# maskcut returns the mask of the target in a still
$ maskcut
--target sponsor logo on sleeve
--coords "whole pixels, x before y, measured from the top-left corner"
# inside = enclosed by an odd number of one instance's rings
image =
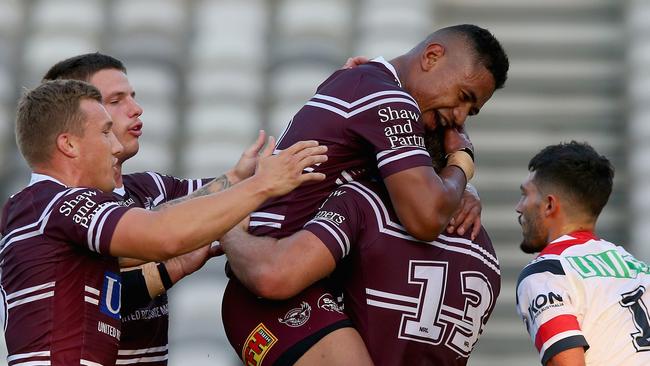
[[[319,309],[322,309],[326,311],[332,312],[336,312],[341,314],[343,313],[342,308],[335,300],[333,296],[329,293],[325,293],[318,299],[318,303],[317,305]]]
[[[301,302],[301,306],[298,308],[294,308],[288,311],[283,318],[278,318],[279,322],[286,325],[290,327],[299,327],[305,324],[309,320],[311,313],[311,306],[305,302]]]
[[[541,313],[552,308],[564,306],[563,300],[562,296],[553,292],[550,292],[546,294],[540,294],[535,297],[530,303],[528,309],[530,319],[534,321]]]
[[[390,122],[393,123],[384,127],[384,133],[391,145],[391,148],[396,148],[410,146],[421,147],[425,147],[424,138],[413,133],[413,123],[417,121],[420,116],[412,110],[400,109],[396,109],[389,107],[378,109],[378,114],[380,122],[385,123]],[[399,119],[402,122],[391,122]]]
[[[247,366],[257,366],[261,365],[265,357],[271,348],[279,339],[265,327],[263,323],[260,323],[249,335],[245,341],[242,353],[242,359]]]
[[[121,297],[121,280],[119,275],[111,272],[105,272],[104,277],[104,282],[102,287],[100,305],[100,311],[112,318],[116,319],[120,319]]]

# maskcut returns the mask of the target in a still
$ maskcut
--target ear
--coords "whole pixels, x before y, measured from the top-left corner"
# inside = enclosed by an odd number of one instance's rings
[[[422,53],[421,58],[421,66],[424,71],[428,71],[433,68],[436,64],[445,54],[446,50],[444,46],[438,43],[432,43],[427,45]]]
[[[557,215],[561,208],[560,202],[557,196],[553,195],[547,195],[545,198],[545,203],[543,208],[544,216],[547,217],[553,216]]]
[[[57,136],[56,141],[56,146],[57,150],[67,157],[71,158],[75,158],[80,155],[79,146],[77,137],[70,133],[62,133]]]

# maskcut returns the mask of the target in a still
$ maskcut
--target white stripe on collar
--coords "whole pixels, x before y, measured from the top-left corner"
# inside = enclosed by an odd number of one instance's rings
[[[394,76],[399,86],[402,87],[402,85],[397,73],[393,65],[387,61],[381,56],[380,56],[371,60],[370,62],[375,62],[383,64]]]
[[[124,185],[123,186],[114,188],[113,193],[118,195],[122,197],[123,197],[127,194],[126,193]]]
[[[52,181],[65,187],[67,187],[67,186],[56,179],[48,175],[32,172],[30,180],[28,187],[40,182],[45,181]]]

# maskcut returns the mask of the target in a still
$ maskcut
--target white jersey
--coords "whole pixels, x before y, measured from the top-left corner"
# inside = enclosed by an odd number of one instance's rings
[[[648,305],[650,305],[650,269],[646,264],[637,260],[621,247],[596,237],[592,232],[575,232],[563,236],[550,243],[539,256],[525,267],[519,277],[517,288],[517,308],[538,351],[543,365],[553,356],[565,350],[576,347],[585,347],[586,365],[627,365],[650,365],[650,322]]]

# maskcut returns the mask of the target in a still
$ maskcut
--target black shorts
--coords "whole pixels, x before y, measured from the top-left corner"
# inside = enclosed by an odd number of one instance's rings
[[[230,278],[225,291],[222,306],[222,318],[226,334],[230,343],[245,365],[255,366],[264,365],[292,365],[311,347],[328,334],[338,329],[353,325],[342,310],[336,295],[322,280],[289,300],[277,301],[262,299],[251,293],[236,278]]]

